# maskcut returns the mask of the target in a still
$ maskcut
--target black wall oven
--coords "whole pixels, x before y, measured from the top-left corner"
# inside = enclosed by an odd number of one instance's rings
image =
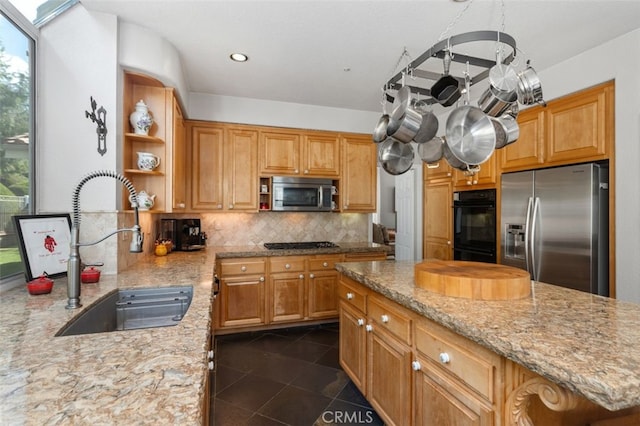
[[[454,260],[479,261],[479,262],[496,263],[496,189],[479,190],[454,192]]]

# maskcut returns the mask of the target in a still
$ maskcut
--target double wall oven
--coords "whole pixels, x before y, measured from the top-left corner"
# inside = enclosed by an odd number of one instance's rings
[[[496,263],[496,190],[491,188],[486,190],[479,190],[454,192],[454,260],[479,261],[479,262]]]

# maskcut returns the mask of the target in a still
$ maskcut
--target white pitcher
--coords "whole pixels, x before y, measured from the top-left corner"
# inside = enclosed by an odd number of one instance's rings
[[[160,157],[157,156],[151,153],[145,152],[137,152],[137,165],[140,170],[149,171],[153,170],[160,165]]]

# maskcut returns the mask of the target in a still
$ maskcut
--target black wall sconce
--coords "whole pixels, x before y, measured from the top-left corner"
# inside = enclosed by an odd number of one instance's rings
[[[107,132],[106,123],[106,110],[102,106],[96,110],[97,104],[93,97],[90,97],[92,112],[85,111],[86,118],[90,118],[93,122],[97,124],[97,128],[96,131],[98,135],[98,146],[97,150],[100,155],[104,155],[107,151],[106,144],[106,136]]]

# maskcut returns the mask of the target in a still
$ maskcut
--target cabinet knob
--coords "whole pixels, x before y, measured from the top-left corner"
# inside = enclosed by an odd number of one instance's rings
[[[354,298],[354,294],[350,292],[349,291],[346,295],[347,300],[352,300]]]
[[[208,353],[208,359],[211,360],[214,358],[214,352],[213,350],[209,350]]]
[[[451,360],[449,354],[445,352],[439,354],[439,358],[440,362],[444,364],[448,364]]]
[[[222,209],[222,204],[218,204],[217,207],[217,209]]]
[[[214,363],[213,361],[209,361],[208,364],[208,369],[211,371],[215,370],[214,369]]]
[[[286,265],[285,263],[285,269],[290,269],[291,267],[291,265],[287,263]]]
[[[451,172],[447,172],[447,177],[451,177],[452,175],[452,173]]]
[[[313,279],[314,277],[315,279],[315,275],[312,273],[310,273],[309,278]]]
[[[364,319],[361,318],[357,320],[357,325],[359,326],[363,326],[365,322]]]
[[[179,202],[178,204],[177,202],[177,207],[180,208],[185,208],[186,206],[187,205],[183,202]]]
[[[411,365],[413,370],[416,371],[420,371],[421,369],[421,365],[419,361],[412,361]]]
[[[373,328],[371,324],[367,324],[365,328],[366,331],[368,332],[372,332],[373,330]]]
[[[299,277],[299,279],[304,279],[304,275],[302,274],[300,274]]]
[[[242,265],[244,266],[241,266],[241,270],[242,272],[246,272],[247,269],[246,266]]]
[[[234,207],[234,205],[233,204],[229,204],[229,209],[233,209]]]
[[[294,172],[294,173],[298,174],[299,173],[299,169],[295,169]]]
[[[305,169],[304,172],[304,174],[309,174],[309,170]]]
[[[477,184],[478,182],[478,180],[473,180],[473,184]]]
[[[264,276],[261,276],[259,280],[260,282],[264,282],[265,280]]]
[[[451,241],[447,241],[447,245],[451,245]]]
[[[328,262],[323,262],[323,267],[328,267]]]
[[[389,318],[388,315],[384,314],[382,315],[381,316],[381,320],[383,323],[387,323],[389,322]]]

